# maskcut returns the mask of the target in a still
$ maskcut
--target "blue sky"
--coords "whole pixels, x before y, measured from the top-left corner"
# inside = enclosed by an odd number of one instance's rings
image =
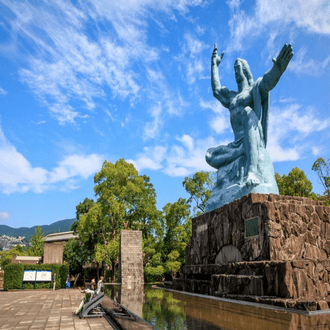
[[[329,158],[330,116],[330,4],[328,0],[259,0],[255,1],[161,0],[88,0],[24,1],[2,0],[0,5],[0,223],[14,227],[40,225],[75,216],[75,206],[86,197],[93,198],[93,176],[100,169],[104,160],[114,162],[120,158],[133,162],[141,174],[147,174],[156,188],[158,207],[162,208],[168,202],[174,202],[180,197],[188,197],[182,186],[183,178],[200,170],[212,170],[204,159],[207,148],[233,141],[228,112],[212,95],[210,80],[210,60],[214,42],[225,53],[220,69],[221,82],[230,89],[237,90],[233,67],[236,57],[248,60],[255,80],[272,67],[271,58],[276,57],[285,42],[292,42],[295,55],[275,89],[271,92],[270,123],[267,147],[273,159],[275,171],[286,175],[295,165],[306,172],[316,193],[323,193],[315,173],[310,170],[317,157]]]

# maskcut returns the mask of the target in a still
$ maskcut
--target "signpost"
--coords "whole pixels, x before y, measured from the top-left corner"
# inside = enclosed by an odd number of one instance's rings
[[[51,281],[51,277],[52,271],[50,270],[43,271],[35,270],[25,270],[24,273],[22,281],[22,291],[23,289],[23,282],[34,282],[34,290],[36,287],[36,282],[47,282]]]
[[[36,275],[36,271],[34,270],[25,270],[24,272],[23,281],[35,281]]]
[[[52,271],[36,271],[36,281],[40,282],[43,281],[41,282],[51,281],[51,277]]]
[[[36,280],[36,270],[25,270],[24,273],[22,283],[22,291],[23,289],[23,282],[34,282],[34,288],[35,290]]]

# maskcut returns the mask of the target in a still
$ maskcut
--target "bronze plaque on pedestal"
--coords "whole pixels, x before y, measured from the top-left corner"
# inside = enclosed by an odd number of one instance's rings
[[[257,217],[255,217],[245,220],[245,230],[244,235],[245,239],[249,239],[254,238],[259,236],[260,230],[260,219],[257,215]]]

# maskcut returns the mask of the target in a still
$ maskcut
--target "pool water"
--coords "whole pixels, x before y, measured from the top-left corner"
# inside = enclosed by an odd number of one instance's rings
[[[242,329],[251,329],[255,330],[276,329],[330,329],[330,314],[326,314],[315,316],[307,316],[294,313],[283,312],[225,302],[208,298],[198,297],[151,287],[147,284],[144,288],[125,290],[119,286],[106,288],[107,294],[113,299],[117,301],[141,317],[159,330],[193,330]]]

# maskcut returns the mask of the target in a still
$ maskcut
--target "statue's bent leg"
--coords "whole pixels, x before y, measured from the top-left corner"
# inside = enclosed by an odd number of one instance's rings
[[[258,151],[260,146],[264,145],[263,144],[260,131],[261,127],[259,120],[254,111],[250,107],[246,107],[243,112],[243,116],[242,120],[244,129],[244,147],[247,159],[247,174],[246,185],[248,186],[252,185],[256,186],[261,182],[257,177],[257,170],[259,154]]]
[[[213,148],[210,148],[207,150],[205,158],[207,163],[211,166],[217,169],[218,169],[223,166],[232,162],[244,154],[243,142],[241,145],[234,147],[230,144],[227,146],[221,146]]]

